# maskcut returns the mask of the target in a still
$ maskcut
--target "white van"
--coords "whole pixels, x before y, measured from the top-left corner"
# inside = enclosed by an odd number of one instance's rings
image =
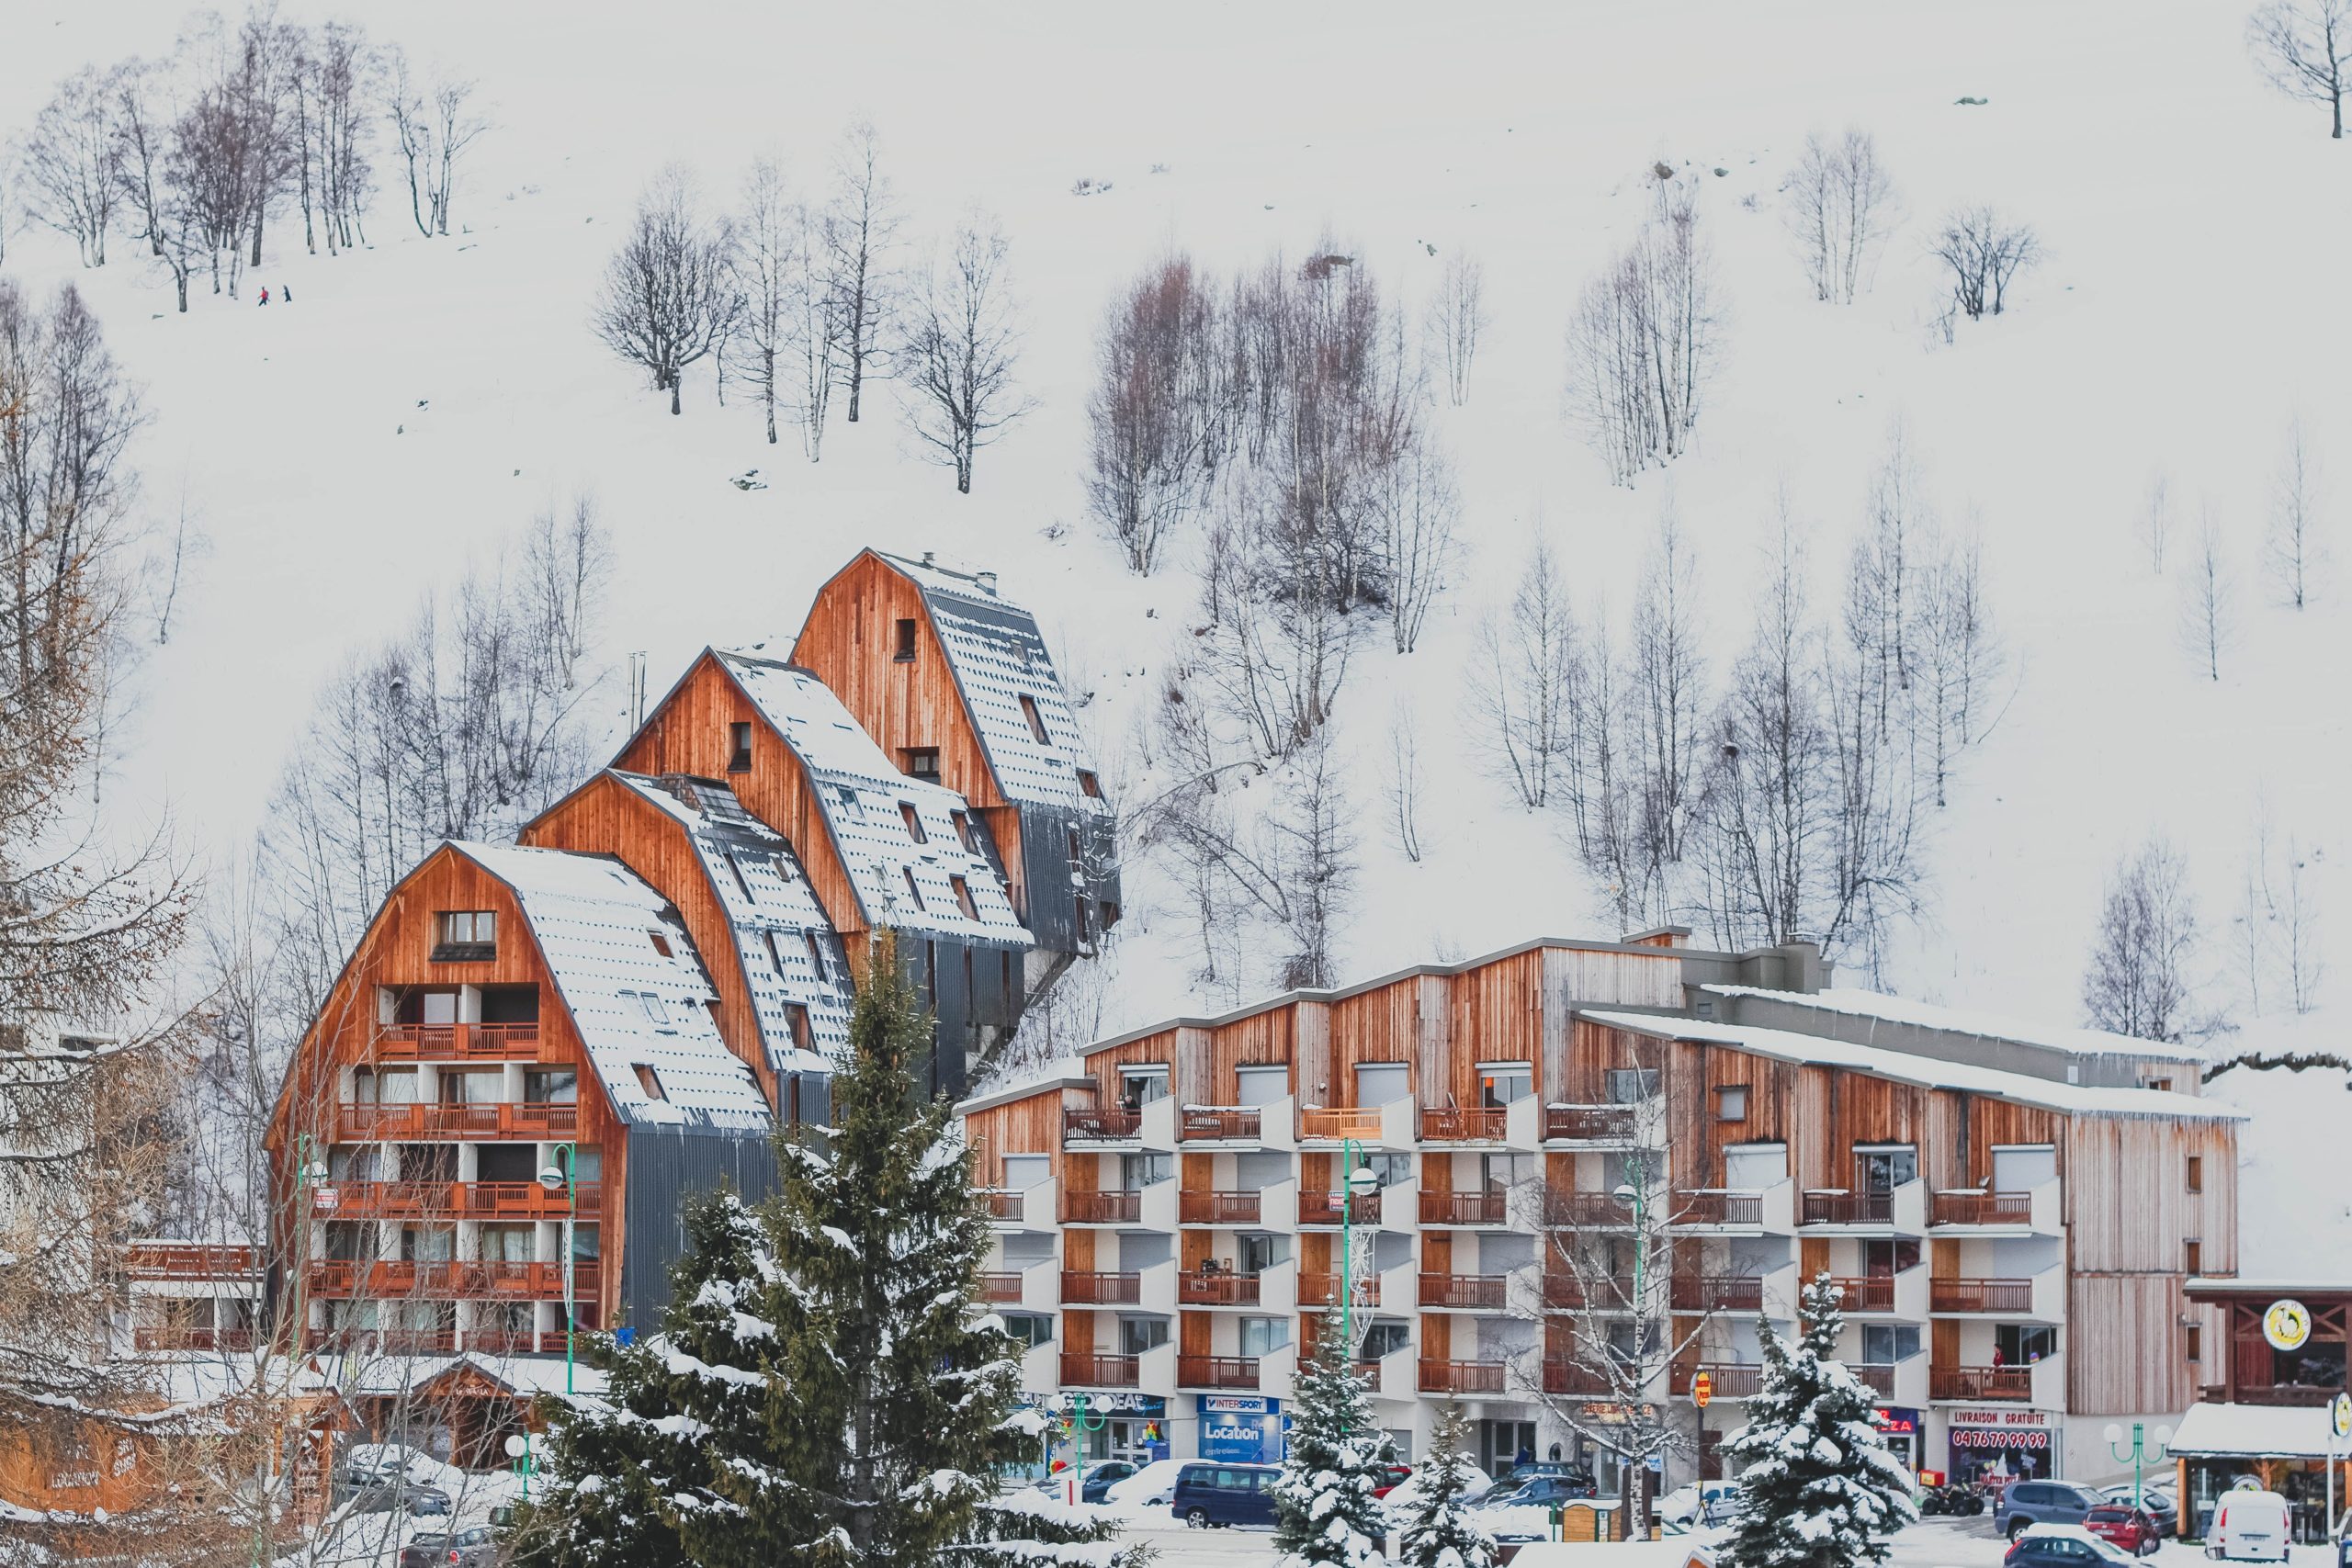
[[[2281,1495],[2266,1491],[2234,1490],[2222,1493],[2218,1500],[2207,1540],[2206,1555],[2210,1558],[2239,1562],[2287,1562],[2290,1540],[2290,1504]]]

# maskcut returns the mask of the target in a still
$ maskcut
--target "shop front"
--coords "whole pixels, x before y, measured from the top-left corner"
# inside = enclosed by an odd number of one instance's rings
[[[1079,1463],[1114,1458],[1142,1463],[1170,1457],[1167,1435],[1166,1397],[1113,1391],[1054,1394],[1047,1408],[1065,1424],[1060,1444],[1076,1446]]]
[[[1873,1424],[1890,1453],[1904,1464],[1906,1470],[1917,1475],[1927,1464],[1922,1445],[1924,1435],[1921,1411],[1909,1407],[1883,1406],[1873,1409]]]
[[[1998,1488],[2019,1480],[2053,1478],[2054,1455],[2060,1451],[2061,1432],[2051,1413],[2043,1410],[1955,1407],[1947,1417],[1948,1473],[1954,1483],[1984,1483]]]
[[[1277,1399],[1262,1395],[1233,1394],[1199,1394],[1199,1459],[1231,1463],[1279,1463],[1284,1456],[1283,1420]]]
[[[2231,1489],[2252,1487],[2278,1493],[2288,1500],[2295,1540],[2304,1542],[2325,1541],[2332,1412],[2326,1407],[2199,1403],[2184,1416],[2168,1449],[2177,1467],[2182,1536],[2201,1539],[2221,1495]],[[2352,1492],[2352,1462],[2338,1457],[2334,1497],[2339,1509]],[[2340,1457],[2352,1449],[2352,1441],[2337,1440],[2333,1445]]]

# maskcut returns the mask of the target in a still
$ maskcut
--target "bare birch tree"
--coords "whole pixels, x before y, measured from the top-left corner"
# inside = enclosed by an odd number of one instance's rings
[[[2082,983],[2086,1018],[2094,1027],[2143,1039],[2178,1043],[2195,1029],[2189,1015],[2193,987],[2188,972],[2200,935],[2199,920],[2185,863],[2164,839],[2153,835],[2135,852],[2120,859],[2109,875],[2091,953]]]
[[[1109,307],[1096,345],[1096,382],[1088,402],[1089,467],[1086,481],[1091,509],[1137,575],[1150,575],[1167,540],[1204,508],[1217,468],[1225,367],[1218,360],[1218,300],[1187,257],[1179,253],[1153,265]]]
[[[859,422],[865,379],[885,373],[899,288],[894,258],[900,219],[895,192],[880,167],[878,133],[870,121],[859,119],[847,128],[834,154],[834,189],[825,209],[822,227],[831,304],[829,316],[838,335],[831,357],[848,389],[847,421]]]
[[[2141,514],[2140,528],[2142,541],[2148,552],[2152,574],[2162,576],[2172,531],[2172,506],[2168,476],[2159,469],[2151,478]]]
[[[1382,528],[1383,575],[1394,649],[1401,655],[1414,651],[1428,615],[1457,558],[1461,501],[1451,464],[1426,433],[1416,431],[1395,458],[1373,473],[1371,497]]]
[[[2319,518],[2322,497],[2317,458],[2307,440],[2301,418],[2290,421],[2285,449],[2271,485],[2271,500],[2264,558],[2277,592],[2293,609],[2304,609],[2317,589],[2317,574],[2325,561]]]
[[[2004,311],[2007,292],[2018,276],[2041,259],[2041,244],[2033,230],[1986,207],[1954,209],[1930,245],[1931,254],[1950,270],[1954,302],[1972,321]]]
[[[2352,62],[2352,0],[2270,0],[2254,11],[2246,22],[2245,42],[2257,68],[2275,89],[2292,99],[2326,105],[2330,108],[2332,138],[2344,136],[2343,105],[2347,62]]]
[[[1716,364],[1720,319],[1714,298],[1713,264],[1698,216],[1695,189],[1660,183],[1656,214],[1605,272],[1587,285],[1567,330],[1567,416],[1608,465],[1615,483],[1629,484],[1641,470],[1670,461],[1684,451]]]
[[[1431,304],[1428,328],[1444,371],[1450,402],[1456,407],[1465,405],[1471,374],[1481,335],[1489,321],[1484,305],[1483,265],[1474,254],[1457,251],[1446,261]]]
[[[969,493],[977,452],[1000,438],[1005,428],[1035,407],[1014,383],[1022,340],[1008,268],[1009,243],[993,217],[975,209],[965,216],[941,254],[933,258],[910,312],[910,335],[900,354],[912,414],[912,431],[932,459],[955,469],[958,493]],[[854,408],[856,367],[851,366]]]
[[[684,369],[713,353],[734,327],[739,303],[729,265],[732,245],[729,224],[707,220],[700,213],[692,177],[674,164],[660,173],[641,195],[629,233],[607,266],[592,321],[597,336],[616,354],[649,371],[655,389],[669,391],[672,414],[680,412],[680,389]]]
[[[1555,786],[1568,750],[1570,708],[1584,657],[1583,643],[1561,568],[1547,541],[1537,539],[1518,575],[1518,585],[1507,608],[1486,617],[1477,634],[1466,705],[1473,738],[1492,773],[1509,784],[1523,807],[1535,811],[1555,804]]]
[[[767,442],[777,443],[777,406],[797,378],[789,360],[795,312],[792,308],[798,226],[794,200],[781,164],[770,154],[755,158],[745,177],[728,259],[729,276],[741,307],[737,323],[745,345],[738,358],[744,367],[739,373],[752,387],[763,412]]]
[[[1412,863],[1419,863],[1423,858],[1426,841],[1420,823],[1420,807],[1425,790],[1424,772],[1419,754],[1417,726],[1408,705],[1398,703],[1390,722],[1384,790],[1389,809],[1387,815],[1392,844]]]
[[[1849,305],[1861,288],[1871,259],[1883,243],[1897,214],[1893,185],[1878,157],[1873,136],[1855,127],[1834,141],[1817,132],[1809,135],[1797,164],[1783,184],[1789,197],[1787,222],[1818,300]]]
[[[2209,503],[2205,507],[2188,573],[2182,584],[2181,635],[2183,643],[2210,681],[2219,682],[2221,657],[2236,645],[2235,580],[2226,555],[2221,528]]]
[[[110,73],[91,65],[66,79],[38,115],[18,156],[28,209],[39,221],[74,240],[84,266],[102,266],[106,259],[106,241],[119,197],[119,166],[113,112],[115,85]]]

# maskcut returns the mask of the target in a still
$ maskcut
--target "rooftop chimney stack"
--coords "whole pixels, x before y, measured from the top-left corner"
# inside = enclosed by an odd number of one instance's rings
[[[926,550],[922,553],[922,561],[923,566],[929,568],[935,565],[935,551]]]
[[[980,570],[976,575],[978,583],[982,590],[993,596],[997,591],[997,573],[992,570]]]

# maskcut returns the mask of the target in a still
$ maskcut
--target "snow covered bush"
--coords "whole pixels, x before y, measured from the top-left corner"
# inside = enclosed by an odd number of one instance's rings
[[[1888,1451],[1872,1420],[1875,1397],[1834,1355],[1843,1324],[1839,1289],[1823,1273],[1805,1288],[1802,1306],[1804,1334],[1792,1348],[1766,1320],[1758,1323],[1764,1359],[1760,1392],[1747,1406],[1750,1424],[1725,1442],[1723,1453],[1740,1469],[1741,1504],[1720,1559],[1726,1568],[1851,1568],[1858,1562],[1883,1562],[1888,1554],[1884,1536],[1918,1517],[1910,1477],[1901,1461]]]
[[[1374,1495],[1391,1459],[1391,1440],[1374,1425],[1365,1379],[1354,1371],[1337,1305],[1326,1310],[1317,1341],[1317,1350],[1297,1376],[1288,1450],[1274,1489],[1277,1516],[1275,1540],[1284,1568],[1327,1563],[1336,1568],[1372,1568],[1385,1562],[1382,1545],[1386,1527],[1381,1504]]]
[[[1467,1419],[1460,1404],[1447,1404],[1430,1451],[1412,1477],[1410,1502],[1400,1524],[1398,1562],[1408,1568],[1488,1568],[1494,1556],[1495,1541],[1466,1505],[1479,1476],[1476,1462],[1466,1448]]]

